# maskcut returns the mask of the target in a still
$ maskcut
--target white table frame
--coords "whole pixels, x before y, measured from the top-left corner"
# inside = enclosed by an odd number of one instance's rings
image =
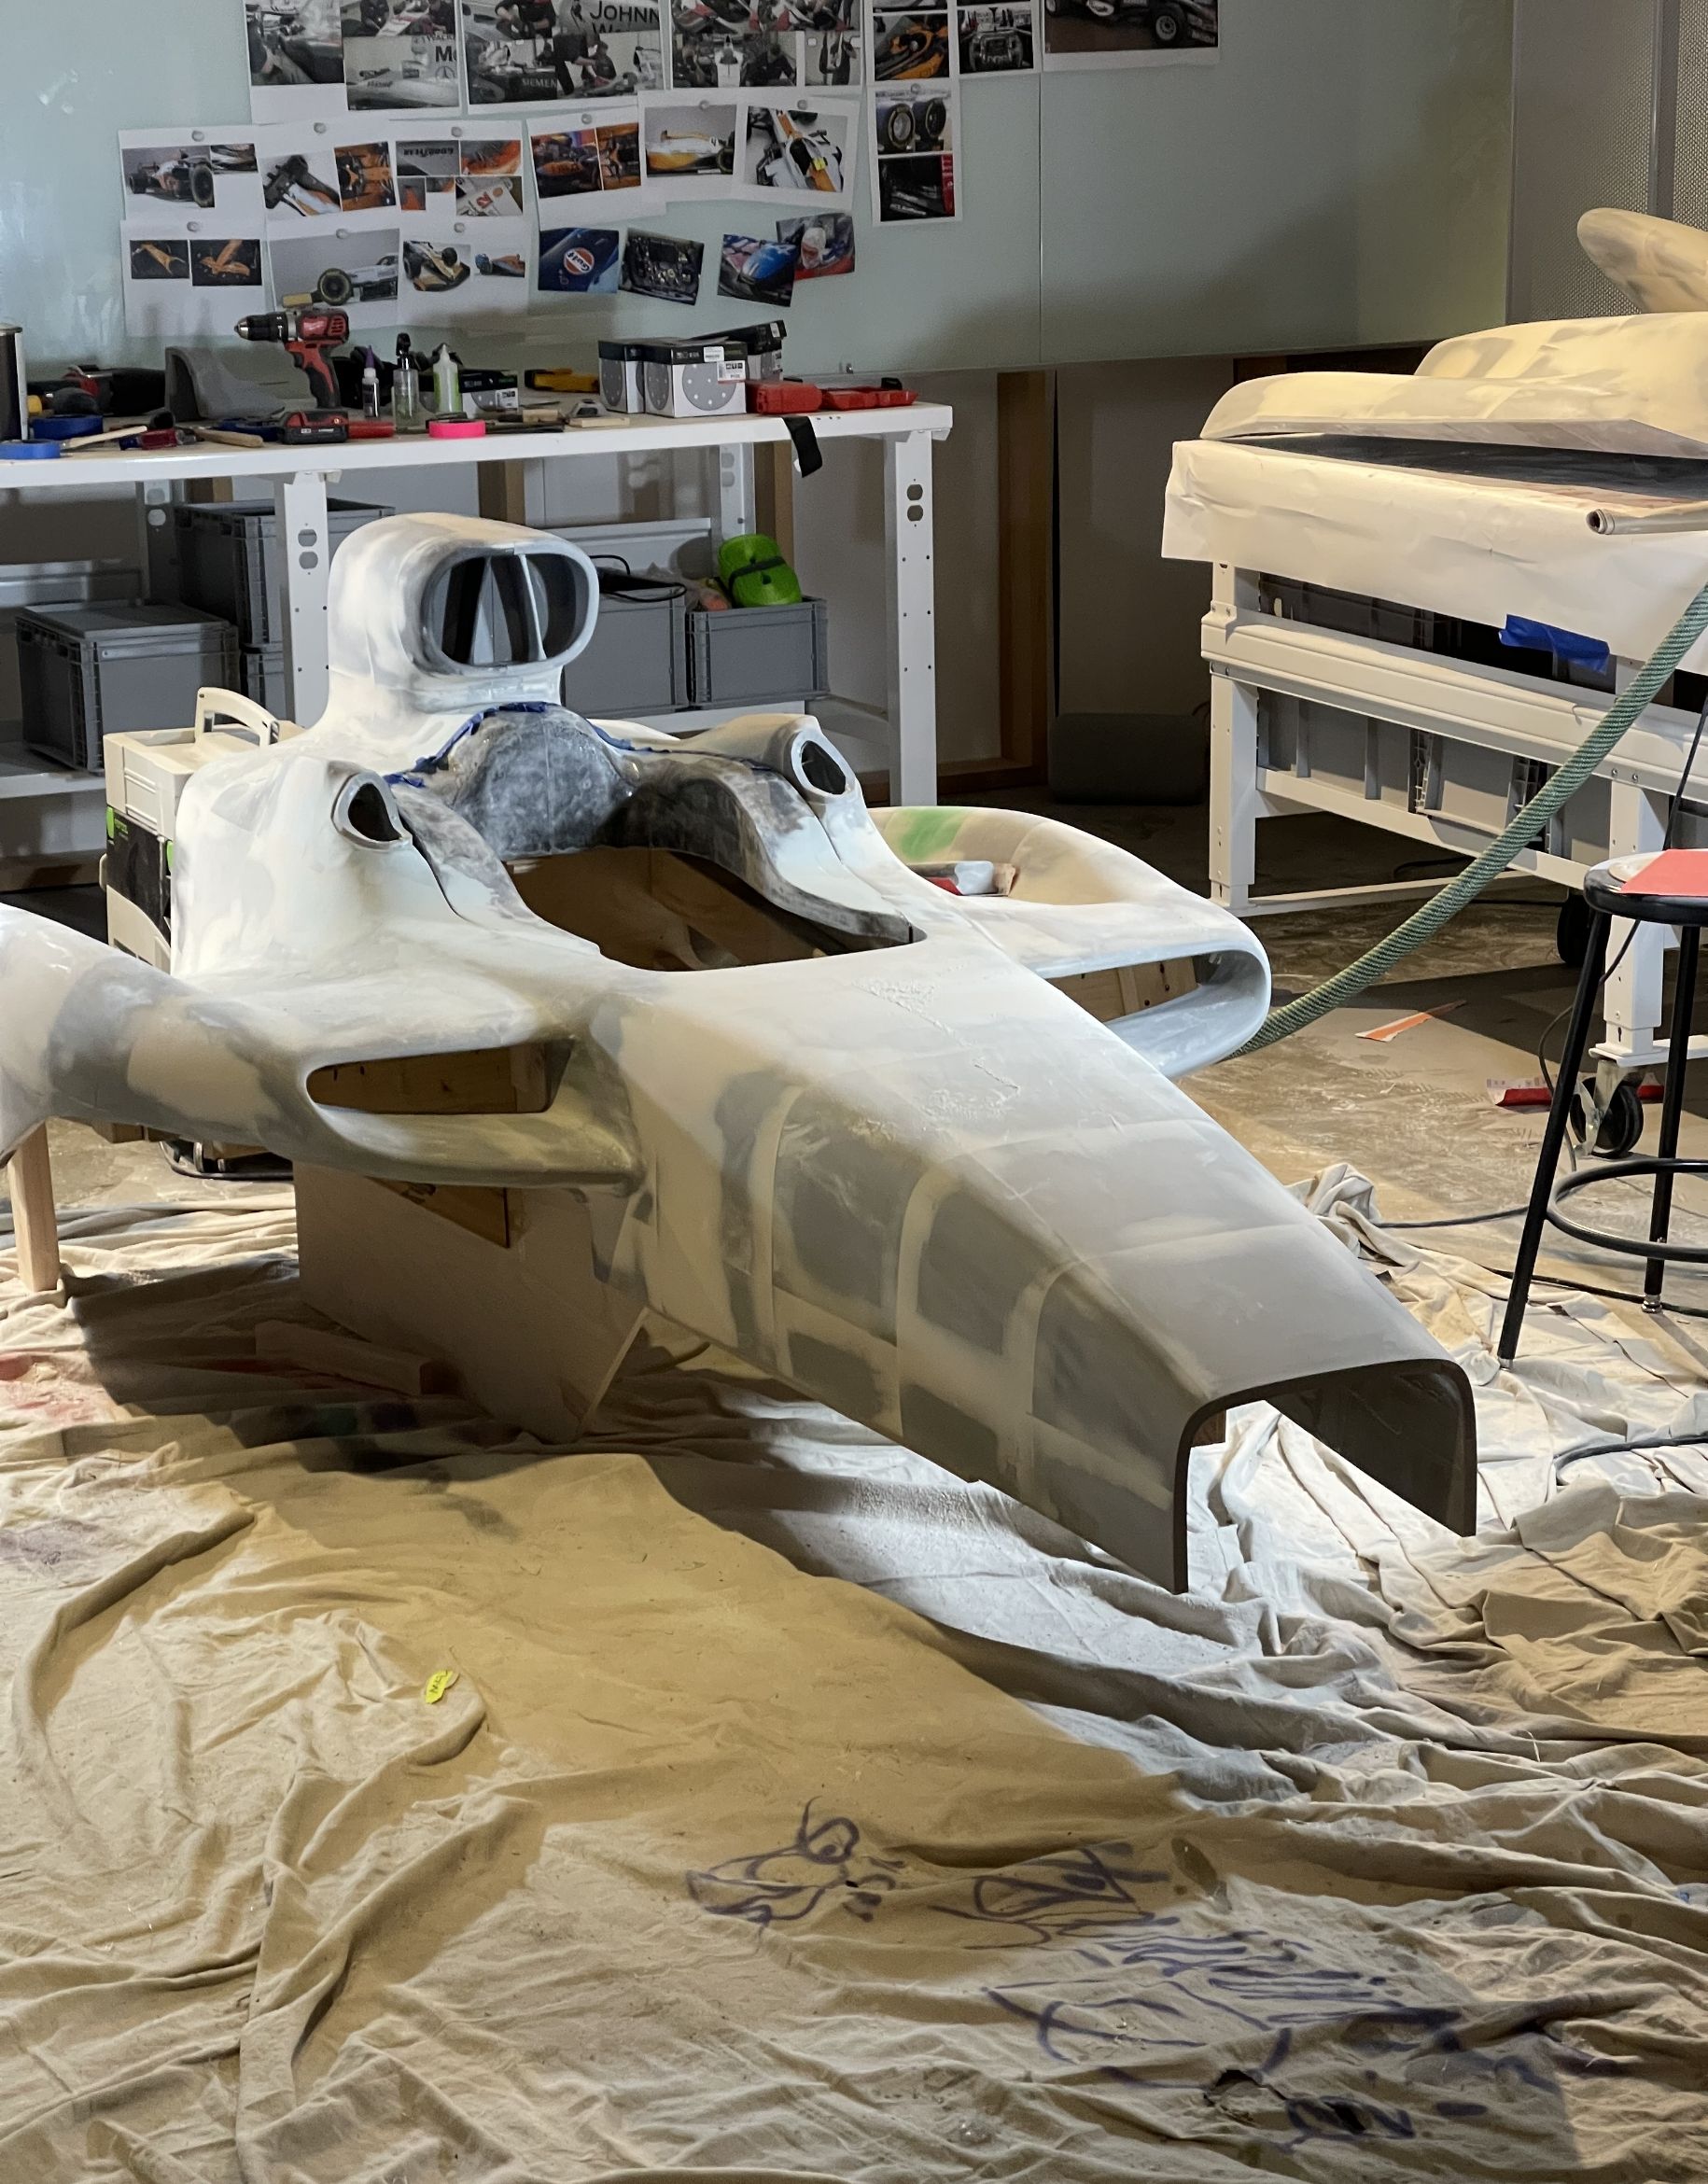
[[[1614,702],[1608,695],[1265,614],[1258,573],[1220,563],[1215,569],[1211,609],[1203,624],[1203,655],[1211,672],[1211,895],[1243,918],[1428,895],[1443,882],[1400,882],[1261,896],[1254,890],[1257,822],[1309,811],[1332,813],[1447,851],[1473,857],[1488,847],[1494,833],[1264,763],[1259,703],[1266,693],[1289,696],[1557,766],[1573,753]],[[1652,705],[1598,770],[1610,783],[1609,841],[1603,855],[1614,857],[1659,848],[1695,727],[1694,714]],[[1665,1062],[1660,1029],[1665,950],[1677,941],[1673,930],[1644,923],[1606,986],[1604,1038],[1593,1051],[1603,1105],[1621,1077]],[[1575,889],[1587,866],[1545,851],[1524,850],[1511,869]],[[1699,757],[1686,793],[1708,796],[1707,749]],[[1642,663],[1618,660],[1615,690],[1627,686]],[[1632,928],[1619,920],[1609,951],[1617,956]],[[1708,1057],[1708,1037],[1691,1041],[1692,1057]]]
[[[720,528],[726,536],[756,527],[754,448],[789,439],[782,419],[740,413],[707,420],[637,419],[635,423],[447,441],[417,437],[320,446],[207,447],[69,457],[49,464],[5,466],[0,491],[39,499],[120,486],[136,494],[142,567],[147,569],[150,521],[185,483],[197,480],[264,482],[272,487],[286,553],[285,651],[294,717],[311,723],[324,708],[327,692],[328,488],[343,479],[378,486],[389,471],[498,463],[522,466],[525,507],[543,511],[546,466],[596,456],[698,455],[710,465]],[[835,709],[863,715],[859,733],[885,738],[892,801],[924,805],[937,802],[932,487],[932,448],[952,427],[952,411],[944,404],[917,404],[905,408],[822,413],[812,420],[821,441],[872,442],[882,455],[885,481],[887,706],[882,713],[838,700]],[[96,778],[66,773],[66,793]]]

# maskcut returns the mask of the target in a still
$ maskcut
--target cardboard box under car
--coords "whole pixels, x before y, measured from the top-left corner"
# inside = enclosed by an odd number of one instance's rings
[[[175,598],[232,622],[245,647],[266,648],[283,640],[283,574],[275,511],[270,499],[238,502],[175,505],[172,511],[175,529]],[[356,529],[393,512],[390,507],[334,499],[328,502],[331,554]]]
[[[683,587],[661,584],[651,596],[643,587],[623,595],[603,592],[595,633],[586,650],[565,668],[562,684],[563,704],[585,717],[637,717],[679,710],[689,703],[686,615]]]
[[[688,618],[690,700],[696,707],[741,704],[758,706],[815,698],[828,693],[828,613],[825,601],[807,598],[795,605],[689,611]]]
[[[188,607],[117,602],[20,612],[16,627],[26,747],[81,771],[101,769],[105,738],[116,733],[183,727],[194,719],[197,692],[203,686],[228,684],[236,665],[235,634],[227,622]]]

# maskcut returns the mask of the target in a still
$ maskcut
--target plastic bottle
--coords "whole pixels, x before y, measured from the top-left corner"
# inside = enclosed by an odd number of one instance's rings
[[[377,420],[381,413],[381,395],[377,358],[374,351],[371,345],[366,349],[361,388],[362,401],[362,413],[365,418]]]
[[[432,359],[433,399],[434,411],[441,416],[460,416],[463,412],[459,364],[446,343],[441,343]]]
[[[408,333],[400,333],[398,338],[392,393],[393,421],[398,432],[420,429],[422,423],[420,374]]]

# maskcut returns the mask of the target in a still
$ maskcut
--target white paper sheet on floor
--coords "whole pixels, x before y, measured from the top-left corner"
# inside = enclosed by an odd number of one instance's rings
[[[1456,1543],[1261,1410],[1197,1461],[1194,1593],[1160,1594],[1015,1506],[705,1358],[640,1364],[580,1452],[541,1454],[447,1398],[412,1403],[270,1367],[250,1330],[293,1311],[287,1209],[90,1211],[67,1224],[72,1309],[0,1285],[0,2177],[41,2184],[589,2184],[599,2177],[932,2184],[941,2179],[1564,2179],[1640,2184],[1708,2176],[1708,1377],[1684,1338],[1579,1298],[1536,1308],[1519,1375],[1497,1383],[1484,1351],[1498,1282],[1376,1235],[1361,1179],[1337,1170],[1312,1186],[1319,1211],[1387,1261],[1399,1291],[1477,1373],[1490,1505],[1477,1542]]]

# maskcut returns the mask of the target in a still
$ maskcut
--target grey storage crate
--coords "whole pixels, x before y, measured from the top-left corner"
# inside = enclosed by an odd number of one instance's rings
[[[562,682],[563,704],[584,716],[645,716],[682,709],[689,702],[686,611],[681,586],[660,586],[656,596],[602,595],[595,633],[587,648],[565,668]]]
[[[718,610],[692,609],[688,615],[690,692],[694,707],[749,704],[759,706],[828,694],[828,611],[824,600],[807,599],[794,605]]]
[[[237,679],[232,687],[259,703],[278,719],[291,719],[289,681],[287,672],[283,644],[266,648],[245,647],[241,650]]]
[[[82,771],[101,769],[103,738],[112,733],[192,725],[197,690],[205,685],[229,686],[237,666],[236,635],[228,623],[189,608],[131,602],[66,607],[51,612],[28,610],[18,616],[17,636],[26,747]]]
[[[283,572],[275,511],[271,501],[174,505],[175,599],[215,614],[233,623],[244,645],[259,649],[279,644],[283,637]],[[385,505],[329,500],[329,531],[332,554],[355,530],[393,511]]]

